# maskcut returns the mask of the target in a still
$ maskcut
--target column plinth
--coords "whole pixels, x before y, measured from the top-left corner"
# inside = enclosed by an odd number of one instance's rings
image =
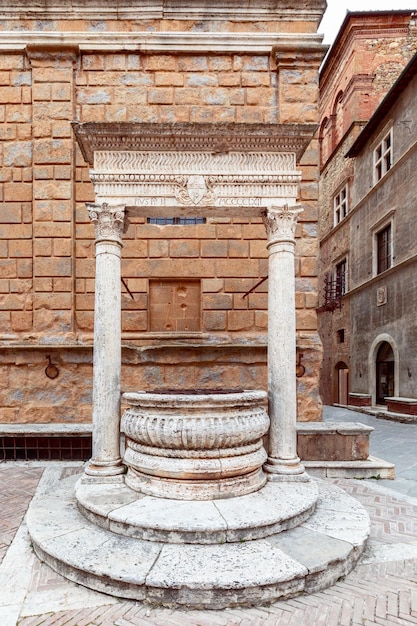
[[[96,240],[95,244],[96,260],[94,330],[93,389],[93,413],[92,417],[93,435],[93,455],[85,470],[86,475],[97,479],[118,476],[125,472],[120,453],[121,356],[121,259],[122,237],[125,217],[124,206],[111,206],[105,203],[101,205],[87,204],[89,216],[96,228]]]
[[[270,207],[263,212],[263,219],[268,237],[269,267],[268,278],[269,282],[268,297],[268,401],[270,424],[268,458],[264,468],[269,480],[309,480],[297,454],[297,433],[296,429],[297,409],[296,386],[296,329],[295,306],[295,230],[298,216],[302,211],[301,207],[286,207]]]

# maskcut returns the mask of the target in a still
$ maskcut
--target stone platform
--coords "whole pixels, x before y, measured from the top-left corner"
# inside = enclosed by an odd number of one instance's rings
[[[306,502],[298,513],[296,504],[292,511],[297,527],[283,529],[291,516],[288,503],[298,501],[295,492],[304,486],[291,483],[269,483],[255,494],[221,501],[182,503],[140,495],[130,490],[121,483],[101,485],[102,493],[94,486],[78,484],[77,491],[82,508],[91,512],[94,523],[81,514],[75,495],[75,487],[81,476],[60,477],[59,471],[41,484],[30,506],[27,516],[28,529],[37,555],[57,572],[82,585],[112,595],[167,606],[219,609],[229,606],[262,604],[304,593],[316,592],[334,583],[352,569],[363,552],[370,530],[369,516],[357,501],[335,486],[314,480],[304,485],[305,493],[299,495],[299,503],[310,493],[310,508]],[[219,514],[216,523],[201,512],[191,519],[178,513],[182,506],[211,505]],[[251,539],[248,529],[257,525],[262,518],[268,536]],[[198,542],[198,529],[203,522],[207,533],[213,530],[212,543]],[[259,498],[259,512],[256,506],[248,507],[248,498]],[[167,529],[173,526],[177,530],[177,543]],[[137,515],[142,503],[144,507],[142,522]],[[315,510],[311,513],[311,502],[317,498]],[[136,507],[136,513],[130,517],[126,513]],[[124,535],[117,534],[122,528]]]

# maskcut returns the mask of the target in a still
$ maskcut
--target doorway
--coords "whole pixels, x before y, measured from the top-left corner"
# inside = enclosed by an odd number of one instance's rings
[[[339,362],[336,366],[336,403],[343,405],[348,405],[349,381],[349,370],[347,365],[343,362]]]
[[[395,366],[395,361],[393,349],[388,342],[384,342],[379,346],[376,358],[376,403],[382,405],[386,405],[386,397],[390,397],[394,396]]]

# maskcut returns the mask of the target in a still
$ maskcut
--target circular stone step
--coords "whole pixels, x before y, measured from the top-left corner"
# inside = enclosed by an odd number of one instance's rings
[[[316,510],[309,519],[297,527],[262,539],[219,544],[170,544],[117,535],[90,522],[79,511],[74,494],[75,477],[62,478],[63,469],[45,471],[27,514],[28,529],[37,555],[59,573],[73,581],[98,591],[126,598],[168,606],[219,609],[237,605],[259,605],[303,593],[312,593],[331,585],[353,568],[364,549],[370,529],[369,517],[361,504],[336,487],[317,480],[319,495]]]
[[[309,518],[315,509],[318,496],[318,484],[314,481],[295,483],[269,482],[261,489],[254,493],[233,498],[202,501],[184,501],[161,498],[137,493],[122,483],[110,484],[85,483],[82,478],[77,484],[75,490],[76,499],[81,512],[91,521],[101,527],[118,534],[157,542],[180,543],[219,544],[260,539],[294,527]]]

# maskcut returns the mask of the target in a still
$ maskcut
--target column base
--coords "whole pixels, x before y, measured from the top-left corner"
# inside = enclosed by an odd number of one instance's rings
[[[124,475],[127,469],[125,465],[122,464],[122,460],[121,458],[114,461],[106,462],[102,462],[91,459],[88,463],[84,470],[86,482],[92,482],[90,481],[98,482],[102,481],[104,482],[124,481]]]
[[[269,457],[263,468],[267,476],[267,481],[298,482],[307,482],[311,480],[304,467],[301,463],[299,458],[291,459],[277,459]]]

